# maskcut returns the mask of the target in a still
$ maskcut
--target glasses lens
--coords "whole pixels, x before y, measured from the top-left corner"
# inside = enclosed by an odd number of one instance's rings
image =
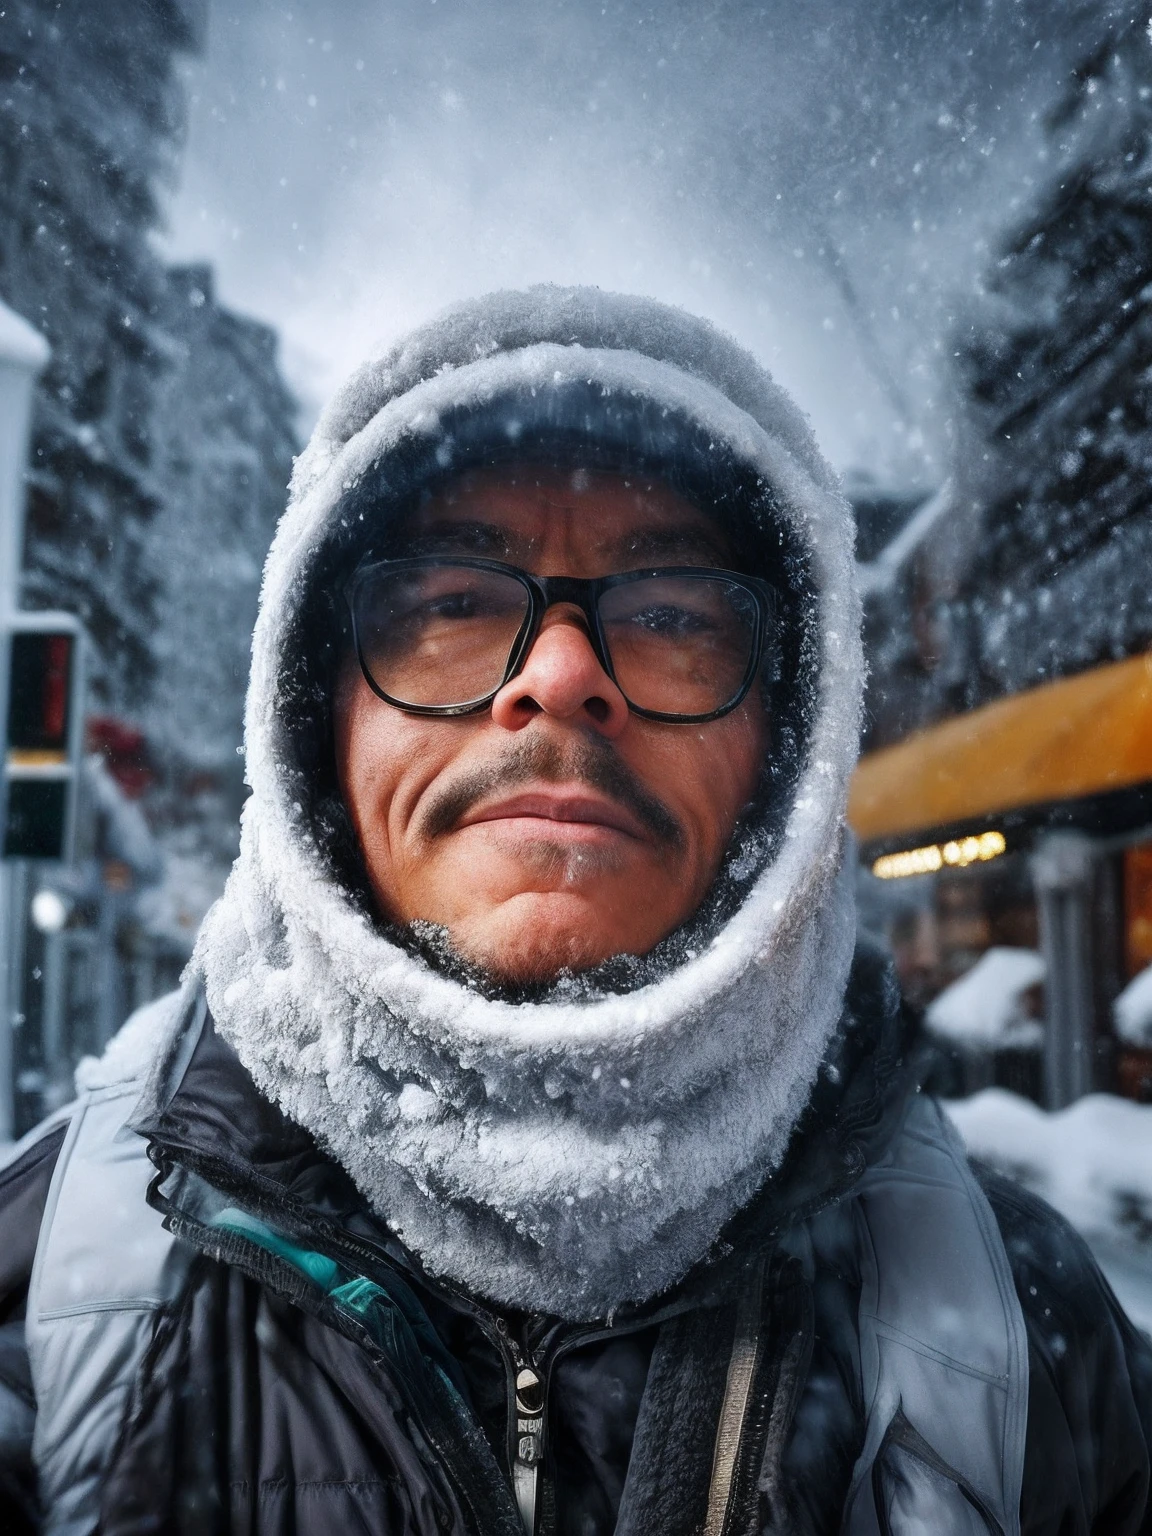
[[[629,701],[639,708],[667,714],[706,715],[722,708],[738,695],[751,658],[756,635],[757,605],[751,592],[738,584],[714,577],[658,576],[647,577],[609,589],[599,601],[600,616],[618,684]]]
[[[498,572],[446,564],[397,570],[371,571],[355,587],[354,610],[362,663],[375,686],[395,701],[415,706],[454,707],[485,698],[501,685],[512,647],[528,611],[528,592],[519,581]]]

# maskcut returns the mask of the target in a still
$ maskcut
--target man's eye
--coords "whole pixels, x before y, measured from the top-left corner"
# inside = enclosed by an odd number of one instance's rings
[[[631,616],[630,622],[655,634],[672,637],[694,635],[706,632],[714,626],[706,615],[698,611],[675,605],[665,604],[650,606],[639,610]]]
[[[453,592],[426,599],[422,606],[425,616],[452,619],[466,619],[475,616],[482,611],[483,605],[478,598],[477,594],[468,592]]]

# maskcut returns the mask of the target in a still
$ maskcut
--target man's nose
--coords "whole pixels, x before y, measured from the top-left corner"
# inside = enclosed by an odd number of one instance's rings
[[[549,609],[522,669],[496,695],[491,705],[493,722],[509,730],[519,729],[541,714],[594,729],[600,734],[614,739],[628,722],[629,708],[623,694],[601,666],[581,619],[559,607]]]

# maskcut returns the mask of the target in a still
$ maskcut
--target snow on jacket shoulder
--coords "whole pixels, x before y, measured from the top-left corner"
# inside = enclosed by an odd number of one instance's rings
[[[194,998],[135,1020],[107,1060],[87,1071],[80,1101],[25,1142],[0,1176],[0,1527],[6,1531],[222,1531],[518,1532],[508,1481],[504,1347],[518,1323],[430,1284],[365,1210],[339,1169],[259,1095]],[[979,1423],[1004,1389],[978,1371],[979,1341],[998,1337],[967,1241],[958,1265],[917,1254],[907,1233],[893,1246],[894,1189],[948,1186],[956,1221],[995,1216],[986,1253],[1001,1253],[1022,1326],[1019,1381],[1028,1383],[1020,1508],[1023,1533],[1152,1531],[1148,1502],[1152,1353],[1123,1316],[1081,1241],[1040,1202],[1001,1180],[984,1181],[986,1200],[946,1174],[948,1142],[926,1100],[903,1120],[906,1043],[895,1019],[872,1017],[877,991],[858,962],[850,1056],[823,1085],[790,1164],[788,1200],[748,1210],[709,1265],[660,1302],[592,1331],[541,1322],[549,1353],[548,1530],[562,1532],[927,1530],[1012,1530],[1014,1521],[956,1468],[966,1455],[980,1475]],[[967,1294],[969,1314],[942,1325],[935,1352],[907,1347],[922,1320]],[[32,1354],[42,1375],[40,1425],[22,1330],[32,1285]],[[184,1025],[146,1086],[142,1067],[181,1015]],[[182,1240],[165,1231],[145,1189],[159,1169],[159,1201]],[[899,1283],[928,1277],[932,1296],[901,1300]],[[353,1252],[362,1260],[353,1284],[342,1266]],[[36,1499],[33,1462],[46,1480]]]

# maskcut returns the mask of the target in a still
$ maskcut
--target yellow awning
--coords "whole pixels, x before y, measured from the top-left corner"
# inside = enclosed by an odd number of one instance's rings
[[[1152,654],[1144,654],[1008,697],[916,733],[895,745],[864,756],[850,786],[849,819],[861,842],[888,841],[905,834],[993,821],[1002,812],[1081,799],[1152,782]]]

